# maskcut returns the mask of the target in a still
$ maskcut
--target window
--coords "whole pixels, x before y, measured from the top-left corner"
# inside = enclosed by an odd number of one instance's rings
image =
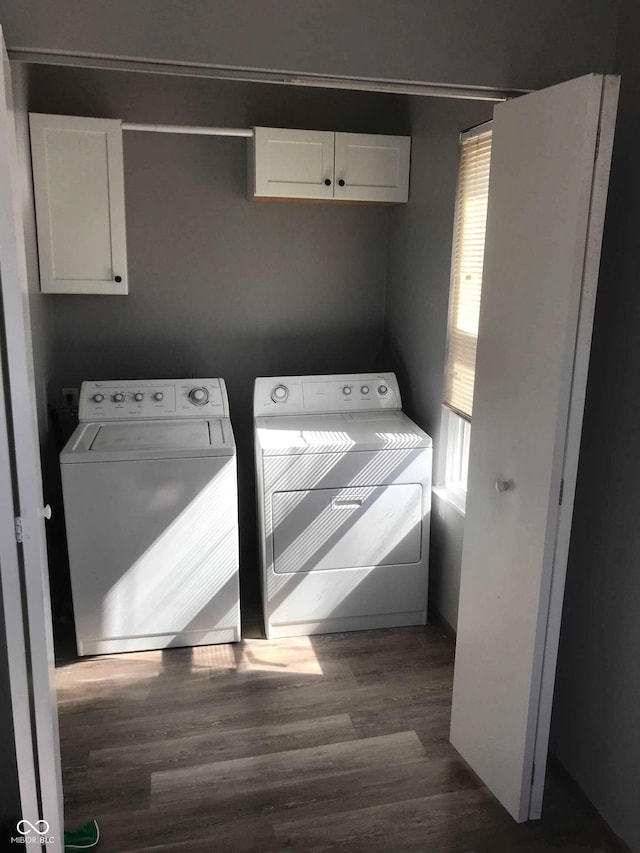
[[[440,484],[436,490],[438,494],[456,507],[460,512],[464,513],[465,509],[467,486],[467,479],[471,425],[469,421],[451,410],[446,406],[442,406],[442,412],[440,436],[439,479]]]
[[[447,350],[445,368],[439,475],[441,489],[463,512],[466,493],[476,357],[487,211],[492,132],[486,124],[462,134],[460,142],[460,156],[454,228]]]

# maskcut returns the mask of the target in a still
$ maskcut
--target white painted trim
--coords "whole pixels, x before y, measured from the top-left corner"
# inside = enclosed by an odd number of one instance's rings
[[[0,80],[0,174],[3,191],[0,195],[0,258],[2,262],[1,289],[6,347],[7,382],[11,390],[8,416],[11,420],[13,445],[10,449],[15,471],[15,505],[23,523],[22,564],[23,591],[28,629],[28,666],[30,680],[35,738],[41,811],[37,817],[47,820],[54,842],[47,849],[62,849],[63,839],[62,787],[56,701],[52,677],[54,666],[52,623],[43,511],[42,479],[36,411],[30,323],[28,311],[26,254],[19,184],[19,173],[10,69],[1,37],[3,51],[2,76]],[[5,602],[5,607],[21,607],[21,597],[16,598],[14,589],[13,597]]]
[[[496,102],[504,101],[525,94],[530,90],[513,89],[393,79],[298,73],[288,71],[227,66],[204,63],[192,63],[167,60],[157,61],[124,56],[43,49],[35,50],[23,47],[14,47],[9,52],[10,60],[28,63],[141,72],[237,81],[373,92]]]
[[[599,113],[599,145],[595,153],[591,199],[583,268],[583,278],[576,337],[562,473],[562,503],[559,510],[549,600],[537,717],[533,778],[529,808],[529,819],[537,819],[541,817],[555,677],[565,583],[569,551],[589,362],[606,206],[620,82],[620,77],[607,75],[601,78],[602,92]]]
[[[21,575],[19,551],[16,539],[15,520],[17,501],[14,493],[12,463],[13,448],[9,438],[9,413],[7,395],[9,388],[4,364],[0,360],[0,580],[2,592],[16,757],[22,814],[30,819],[39,818],[39,809],[33,736],[31,725],[31,710],[30,687],[26,649],[26,628],[22,606]],[[4,100],[5,91],[8,100],[11,95],[10,70],[0,26],[0,49],[2,53],[0,69],[0,109],[5,115],[0,115],[0,171],[7,162],[7,134],[1,132],[3,123],[7,123],[12,110],[12,104]],[[8,193],[0,195],[0,234],[13,228],[12,206],[6,203]],[[4,340],[4,329],[0,327],[0,339]],[[0,290],[0,304],[3,304],[3,290]]]
[[[7,427],[4,366],[0,360],[0,581],[2,592],[12,713],[20,799],[22,814],[33,822],[39,815],[35,763],[31,723],[29,684],[26,651],[26,631],[21,603],[20,565],[14,525],[14,496],[12,486],[11,451]],[[4,222],[0,212],[0,228]]]
[[[442,486],[435,486],[432,490],[433,494],[440,500],[452,506],[460,515],[464,517],[466,512],[466,493],[463,495],[460,490],[456,490]]]
[[[122,131],[132,131],[196,135],[254,138],[254,129],[195,126],[156,124],[143,124],[123,121],[121,127]]]

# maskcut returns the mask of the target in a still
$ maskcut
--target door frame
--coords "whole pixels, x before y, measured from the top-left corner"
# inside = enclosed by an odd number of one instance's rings
[[[613,75],[604,75],[599,117],[599,128],[596,149],[586,242],[576,338],[570,387],[565,441],[560,478],[561,492],[550,582],[548,611],[544,631],[544,644],[537,715],[529,819],[537,819],[541,817],[560,632],[574,507],[592,335],[593,330],[607,199],[620,85],[620,77]]]
[[[21,533],[18,538],[11,520],[13,546],[17,553],[18,565],[9,563],[7,608],[20,612],[21,625],[11,614],[11,641],[14,645],[22,643],[23,652],[16,658],[15,686],[18,694],[12,697],[20,724],[19,783],[23,782],[30,812],[22,817],[33,822],[43,819],[48,822],[46,849],[63,849],[63,813],[61,767],[57,710],[53,673],[55,667],[42,486],[42,482],[31,332],[28,308],[28,283],[25,238],[20,181],[21,169],[18,154],[11,70],[0,26],[0,48],[2,52],[0,71],[0,173],[3,189],[0,199],[0,257],[2,261],[0,288],[3,359],[3,392],[9,444],[5,446],[12,475],[13,516],[20,520]],[[6,499],[2,516],[4,548],[8,521]],[[29,704],[24,706],[24,665],[28,681]],[[37,812],[33,813],[32,782],[35,778]],[[31,751],[27,748],[26,737],[31,738]]]

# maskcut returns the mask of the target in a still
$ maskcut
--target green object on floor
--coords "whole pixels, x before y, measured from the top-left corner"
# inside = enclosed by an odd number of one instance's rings
[[[64,832],[64,845],[65,851],[88,849],[97,846],[100,837],[99,828],[96,820],[93,820],[74,830],[69,830]]]

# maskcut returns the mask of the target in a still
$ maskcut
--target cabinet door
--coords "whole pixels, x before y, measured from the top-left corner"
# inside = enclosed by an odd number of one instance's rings
[[[32,156],[39,251],[41,291],[51,293],[125,294],[129,291],[127,276],[122,131],[121,121],[57,115],[30,114]]]
[[[343,200],[396,203],[408,201],[411,138],[405,137],[344,133],[335,133],[335,198]]]
[[[253,196],[268,198],[294,198],[333,199],[334,132],[296,130],[256,127],[254,131],[253,184]]]

